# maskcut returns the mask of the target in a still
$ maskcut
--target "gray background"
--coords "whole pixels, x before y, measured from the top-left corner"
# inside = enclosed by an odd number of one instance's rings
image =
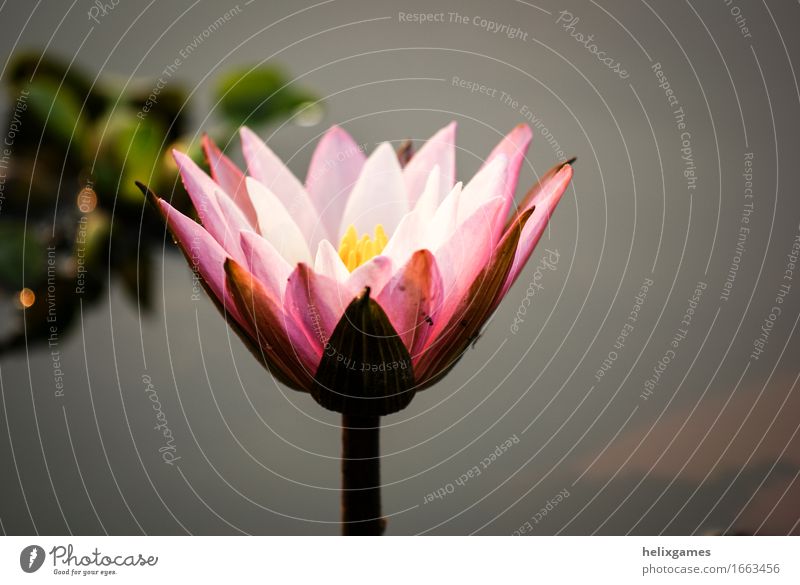
[[[753,342],[771,309],[800,220],[797,197],[800,96],[793,67],[800,59],[796,2],[696,1],[373,2],[271,3],[255,0],[183,62],[176,79],[203,95],[219,71],[233,64],[279,62],[326,99],[326,116],[318,127],[274,126],[262,133],[302,178],[316,139],[328,124],[340,123],[370,150],[381,140],[424,139],[452,119],[459,122],[458,178],[468,179],[501,135],[524,119],[517,107],[452,85],[453,75],[504,91],[535,114],[568,156],[578,155],[575,178],[529,265],[471,352],[443,382],[417,396],[407,410],[386,419],[382,436],[384,495],[389,534],[632,533],[686,534],[717,530],[796,534],[800,504],[797,375],[799,282],[791,288],[760,359],[749,359]],[[106,303],[84,312],[82,325],[62,341],[66,396],[55,398],[49,351],[39,348],[0,361],[0,521],[8,534],[210,534],[214,533],[329,534],[338,533],[338,417],[268,379],[206,298],[192,302],[190,273],[178,253],[163,253],[156,314],[142,317],[113,282]],[[123,0],[96,25],[86,18],[92,3],[8,1],[0,9],[1,52],[46,46],[91,72],[138,78],[157,75],[194,37],[235,4],[226,2],[135,2]],[[754,214],[730,301],[719,300],[735,252],[744,192],[744,153],[753,152]],[[651,66],[659,61],[686,113],[698,178],[693,193],[684,180],[680,133]],[[698,280],[708,284],[690,327],[649,401],[639,395],[676,331]],[[182,459],[173,467],[161,462],[154,415],[141,380],[145,373],[153,379]],[[604,379],[594,380],[647,277],[654,280],[634,330]],[[623,81],[556,23],[560,9],[580,17],[575,27],[631,72]],[[509,329],[546,247],[560,253],[556,270],[546,272],[516,335]],[[540,129],[536,130],[519,191],[558,159]],[[469,24],[399,22],[398,12],[457,12],[470,18]],[[520,442],[462,487],[455,481],[514,434]],[[522,28],[527,39],[511,39],[470,24],[475,16]],[[571,494],[535,522],[531,518],[565,488]],[[199,132],[213,104],[201,101],[193,111]],[[753,36],[743,37],[730,11],[739,8]],[[426,495],[450,484],[453,492],[425,504]]]

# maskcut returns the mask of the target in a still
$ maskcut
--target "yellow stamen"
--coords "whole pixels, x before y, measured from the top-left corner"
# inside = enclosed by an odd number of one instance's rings
[[[382,225],[383,224],[378,224],[375,229],[375,235],[376,247],[381,251],[383,250],[388,242],[388,238]]]
[[[382,252],[388,241],[387,235],[382,225],[378,224],[375,229],[374,238],[367,234],[362,235],[360,239],[354,226],[350,225],[341,240],[338,252],[340,257],[349,271],[352,271],[372,258],[378,255]]]

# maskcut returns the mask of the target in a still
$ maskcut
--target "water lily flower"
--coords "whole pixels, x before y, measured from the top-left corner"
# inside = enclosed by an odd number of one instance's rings
[[[372,360],[345,367],[400,370],[416,391],[428,387],[448,371],[465,351],[519,275],[574,173],[569,163],[558,164],[541,178],[517,208],[513,203],[518,177],[532,134],[524,123],[514,128],[491,152],[478,172],[466,185],[456,181],[455,152],[455,121],[439,131],[406,161],[399,159],[390,143],[382,143],[368,156],[346,131],[335,125],[324,134],[315,149],[305,182],[301,182],[254,132],[242,127],[240,135],[248,174],[238,168],[207,136],[203,141],[210,177],[181,151],[173,154],[201,223],[196,222],[152,194],[173,235],[212,296],[248,345],[280,381],[295,389],[314,393],[322,363],[351,359],[331,342],[343,321],[366,318],[359,330],[369,329],[369,322],[380,322],[387,335],[374,334],[376,339],[394,335],[403,343],[392,360]]]
[[[284,384],[309,393],[324,407],[342,413],[342,533],[382,535],[386,524],[381,516],[379,418],[408,406],[415,392],[433,384],[459,360],[523,269],[572,177],[571,160],[548,171],[515,208],[514,199],[519,173],[532,135],[528,125],[518,125],[490,153],[479,172],[465,185],[455,179],[455,122],[433,135],[415,155],[407,145],[397,152],[387,143],[380,144],[369,157],[343,129],[334,126],[323,135],[312,157],[305,184],[301,183],[262,140],[246,127],[240,133],[248,173],[244,173],[206,137],[203,144],[211,175],[206,174],[185,153],[173,152],[182,178],[201,222],[197,223],[139,184],[162,213],[173,236],[222,313],[259,360]]]

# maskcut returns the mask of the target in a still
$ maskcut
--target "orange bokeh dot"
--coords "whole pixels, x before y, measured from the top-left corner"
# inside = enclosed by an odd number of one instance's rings
[[[77,197],[77,206],[82,213],[89,213],[94,210],[97,204],[97,197],[96,193],[92,188],[87,186],[80,191]]]
[[[34,304],[35,300],[35,294],[31,289],[27,288],[23,288],[18,294],[18,298],[20,305],[24,308],[28,308]]]

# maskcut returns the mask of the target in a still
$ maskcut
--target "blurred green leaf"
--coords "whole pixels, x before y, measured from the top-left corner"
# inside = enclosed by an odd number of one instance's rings
[[[8,88],[13,100],[32,81],[45,79],[62,85],[62,90],[67,90],[81,102],[86,101],[84,114],[90,117],[96,117],[106,108],[107,100],[87,76],[77,67],[70,67],[68,63],[48,55],[43,55],[37,52],[22,52],[14,55],[9,67],[9,81]]]
[[[61,262],[54,281],[58,299],[58,328],[65,331],[76,313],[79,300],[88,304],[101,300],[111,272],[129,296],[147,309],[153,301],[153,258],[146,234],[163,235],[163,222],[156,212],[142,205],[142,197],[133,180],[144,181],[164,195],[182,212],[191,213],[193,209],[178,177],[177,168],[168,152],[177,147],[202,166],[204,155],[188,121],[194,104],[176,79],[156,92],[154,80],[142,79],[140,83],[105,75],[98,79],[69,63],[35,51],[12,54],[4,81],[10,107],[7,112],[8,126],[18,120],[22,129],[15,137],[13,160],[6,173],[6,197],[0,228],[0,291],[14,297],[23,286],[31,289],[37,297],[33,305],[19,312],[20,330],[0,343],[0,352],[24,346],[34,340],[46,341],[51,324],[45,299],[52,284],[47,271],[48,245],[56,245]],[[293,78],[274,66],[261,66],[255,69],[241,68],[224,73],[216,82],[213,98],[219,105],[218,125],[209,130],[221,144],[230,144],[231,136],[242,123],[258,125],[289,118],[302,127],[317,124],[324,112],[315,95],[291,82]],[[82,208],[77,194],[83,189],[94,189],[97,207]],[[57,216],[56,232],[30,231],[31,224]],[[81,294],[74,292],[80,276]],[[79,261],[85,271],[77,273]],[[24,314],[25,330],[20,327]]]
[[[84,125],[81,116],[80,102],[75,94],[67,87],[59,87],[57,82],[51,79],[43,78],[37,78],[27,87],[28,93],[27,104],[30,111],[44,130],[47,136],[50,136],[65,144],[71,140],[79,143],[83,138]]]
[[[288,77],[278,67],[262,66],[249,71],[249,69],[237,69],[222,75],[217,82],[214,97],[226,122],[235,127],[245,124],[255,125],[269,122],[276,118],[289,116],[302,104],[317,99],[310,92],[293,88]]]
[[[97,210],[82,217],[78,226],[78,232],[75,245],[76,251],[80,249],[85,264],[91,267],[103,266],[106,262],[108,250],[108,239],[110,232],[110,223],[109,216],[103,211]]]
[[[0,285],[11,290],[18,290],[23,287],[36,288],[44,279],[46,272],[46,249],[32,233],[30,227],[25,225],[22,221],[2,221],[0,225],[0,279]]]
[[[98,182],[98,189],[104,196],[116,192],[118,182],[119,196],[124,200],[131,203],[141,203],[142,194],[134,184],[135,179],[149,184],[157,182],[164,167],[160,163],[166,137],[166,129],[160,119],[147,117],[141,120],[130,108],[119,108],[112,113],[107,121],[99,120],[95,132],[95,140],[100,140],[98,161],[95,166],[95,171]]]
[[[147,118],[157,118],[168,130],[168,137],[170,141],[177,140],[184,131],[190,108],[186,91],[183,87],[170,85],[161,89],[156,97],[155,102],[149,101],[153,98],[152,90],[154,82],[150,79],[144,89],[136,89],[125,95],[121,96],[120,103],[127,103],[133,109],[143,114]]]

